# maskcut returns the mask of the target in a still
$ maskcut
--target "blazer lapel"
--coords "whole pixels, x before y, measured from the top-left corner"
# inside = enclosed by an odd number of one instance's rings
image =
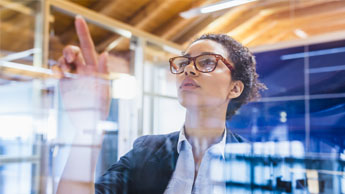
[[[178,155],[177,150],[177,146],[178,134],[176,137],[168,138],[166,140],[164,144],[159,148],[155,154],[156,160],[159,164],[158,166],[160,167],[163,173],[163,175],[165,175],[170,178],[170,177],[174,170],[176,165]]]
[[[156,151],[153,156],[145,165],[145,171],[149,170],[151,172],[146,176],[150,179],[148,187],[151,188],[156,188],[151,193],[163,193],[168,185],[170,179],[175,169],[178,156],[177,149],[178,133],[174,133],[167,136],[164,142]]]
[[[156,193],[163,193],[168,185],[172,175],[175,169],[178,157],[177,147],[179,132],[177,132],[166,136],[164,143],[153,152],[155,152],[151,158],[145,163],[144,169],[145,173],[145,177],[147,177],[147,181],[143,181],[148,185],[144,186],[147,188],[155,188],[149,192],[151,194]],[[242,142],[242,139],[227,129],[226,143],[237,143]],[[227,161],[227,156],[225,156],[225,157]]]

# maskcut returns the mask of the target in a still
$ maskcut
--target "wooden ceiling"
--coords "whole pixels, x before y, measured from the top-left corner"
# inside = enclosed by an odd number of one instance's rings
[[[334,32],[345,31],[345,0],[260,0],[232,8],[208,14],[199,15],[188,19],[182,18],[179,14],[184,11],[218,2],[217,0],[70,0],[71,2],[83,6],[144,31],[173,42],[185,47],[194,39],[204,33],[227,33],[250,48],[271,44],[313,37]],[[38,7],[37,2],[28,0],[20,2],[12,0],[1,0],[0,7],[0,57],[7,54],[33,48],[34,42],[34,14]],[[69,44],[78,44],[72,17],[68,16],[53,9],[51,14],[49,58],[55,60],[60,56],[63,46]],[[91,33],[97,49],[100,52],[105,50],[115,40],[117,44],[111,51],[115,53],[127,52],[129,48],[129,39],[125,38],[96,26],[89,24]]]

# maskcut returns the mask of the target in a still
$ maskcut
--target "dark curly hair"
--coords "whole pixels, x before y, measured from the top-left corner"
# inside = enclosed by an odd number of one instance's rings
[[[254,55],[249,51],[249,49],[231,37],[225,34],[205,34],[193,41],[194,42],[201,40],[212,40],[222,45],[227,51],[228,55],[228,59],[233,63],[235,67],[235,71],[231,72],[232,80],[239,80],[243,82],[244,88],[242,93],[238,98],[233,99],[229,102],[226,115],[226,119],[231,119],[231,118],[241,106],[260,97],[260,90],[264,90],[268,88],[264,84],[259,82],[258,77],[256,70],[256,63]]]

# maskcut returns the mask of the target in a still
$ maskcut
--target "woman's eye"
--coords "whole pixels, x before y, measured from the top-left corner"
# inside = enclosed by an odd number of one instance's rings
[[[188,64],[187,60],[186,62],[182,62],[178,65],[181,67],[187,66]]]
[[[205,66],[210,65],[214,65],[215,61],[214,63],[214,60],[208,59],[204,59],[206,60],[203,60],[199,62],[201,64],[199,65]]]

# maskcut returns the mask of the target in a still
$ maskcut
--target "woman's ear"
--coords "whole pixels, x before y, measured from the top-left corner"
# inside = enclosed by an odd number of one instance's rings
[[[229,99],[233,99],[239,97],[243,91],[244,87],[244,85],[242,81],[238,80],[236,81],[232,81],[230,85],[230,90],[228,96]]]

